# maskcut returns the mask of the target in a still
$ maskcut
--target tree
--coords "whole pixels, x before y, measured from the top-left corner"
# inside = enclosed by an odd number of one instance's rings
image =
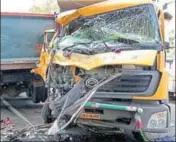
[[[36,13],[41,13],[45,14],[49,13],[53,13],[53,12],[58,10],[59,8],[58,4],[57,6],[57,1],[55,0],[47,0],[44,4],[40,5],[34,5],[29,11],[29,12]],[[35,3],[35,0],[34,1]]]

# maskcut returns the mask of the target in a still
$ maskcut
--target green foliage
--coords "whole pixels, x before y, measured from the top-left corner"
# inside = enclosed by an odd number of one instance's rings
[[[47,0],[44,4],[40,5],[34,5],[29,11],[29,12],[36,13],[43,13],[44,14],[51,13],[58,10],[59,8],[56,2],[56,0]]]

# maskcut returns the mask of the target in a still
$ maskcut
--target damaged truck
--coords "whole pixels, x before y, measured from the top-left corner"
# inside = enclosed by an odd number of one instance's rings
[[[96,133],[116,133],[120,131],[130,131],[136,139],[153,140],[163,133],[168,132],[170,125],[170,107],[168,104],[168,74],[165,67],[165,50],[167,47],[164,40],[164,23],[165,15],[162,9],[157,6],[149,0],[138,1],[128,0],[127,1],[121,0],[116,1],[110,0],[56,14],[56,21],[59,25],[59,29],[45,31],[46,36],[43,48],[41,54],[39,67],[32,71],[41,76],[45,82],[46,89],[47,93],[46,102],[43,107],[42,114],[43,118],[46,123],[54,122],[52,127],[48,131],[49,134],[56,134],[63,133],[73,127],[77,127],[89,131]],[[47,40],[47,34],[52,34],[53,38],[49,43]],[[61,5],[63,1],[58,1]]]

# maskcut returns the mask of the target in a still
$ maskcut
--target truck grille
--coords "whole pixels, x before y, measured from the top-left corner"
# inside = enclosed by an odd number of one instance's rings
[[[122,76],[119,78],[115,79],[101,87],[96,91],[99,92],[120,92],[124,93],[122,92],[138,93],[143,92],[147,90],[150,84],[152,77],[151,75],[124,75],[126,76]]]

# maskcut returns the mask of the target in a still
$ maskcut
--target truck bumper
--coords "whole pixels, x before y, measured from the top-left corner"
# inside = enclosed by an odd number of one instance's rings
[[[96,105],[93,107],[88,107],[86,106],[83,111],[82,114],[92,114],[99,114],[100,117],[96,117],[95,119],[85,118],[80,117],[80,118],[77,123],[80,123],[84,125],[99,127],[114,128],[112,129],[117,128],[129,130],[138,132],[139,130],[136,126],[136,122],[134,117],[136,112],[132,111],[104,108],[97,107]],[[168,132],[170,125],[170,107],[166,104],[162,104],[158,101],[133,101],[129,103],[115,103],[114,105],[130,107],[132,106],[138,108],[142,108],[144,112],[140,115],[141,117],[142,122],[143,126],[142,129],[144,132],[155,133],[164,133]],[[151,119],[156,119],[158,120],[154,123],[160,123],[164,121],[160,121],[164,119],[165,119],[166,123],[164,126],[162,126],[155,124],[149,127],[149,123],[151,123]],[[164,112],[165,116],[162,116],[163,114],[159,112]],[[155,117],[151,115],[158,113]]]
[[[149,102],[145,104],[142,104],[140,103],[143,109],[143,113],[141,117],[143,125],[143,130],[144,132],[159,133],[167,133],[170,127],[170,118],[171,120],[170,111],[170,107],[166,104],[160,104],[159,101],[157,105],[157,103],[155,104],[153,104]],[[150,119],[158,119],[157,124],[161,118],[162,119],[165,118],[166,120],[166,126],[164,127],[149,127]],[[160,116],[157,117],[159,118],[154,118],[154,117],[152,118],[153,115],[161,113],[162,112],[166,112],[165,115],[166,113],[165,117],[160,118]],[[135,131],[138,131],[138,129],[135,129]]]

